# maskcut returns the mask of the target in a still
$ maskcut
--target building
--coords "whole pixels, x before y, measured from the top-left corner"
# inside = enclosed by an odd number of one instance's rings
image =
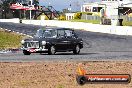
[[[100,12],[100,10],[104,7],[106,6],[104,5],[99,2],[94,2],[96,3],[84,3],[82,7],[81,5],[81,12]]]
[[[66,20],[70,20],[74,19],[74,17],[75,13],[65,13],[66,16]]]
[[[132,9],[132,0],[102,0],[102,2],[101,3],[106,5],[106,9],[105,7],[106,11],[106,16],[109,17],[120,16],[125,15],[129,15],[132,11],[131,7]]]
[[[94,14],[92,15],[101,15],[99,14],[101,9],[106,7],[104,6],[106,5],[99,3],[101,2],[97,2],[93,3],[84,3],[81,7],[81,12],[89,12]]]
[[[132,13],[132,8],[131,10],[132,6],[132,0],[102,0],[101,2],[89,3],[84,3],[81,7],[81,12],[89,12],[96,13],[94,12],[99,13],[100,13],[101,9],[104,9],[104,15],[109,18],[121,15],[130,15],[128,14]]]
[[[121,4],[125,4],[132,3],[132,0],[103,0],[100,2],[105,3],[114,3],[112,2],[117,3],[119,3],[121,6]]]

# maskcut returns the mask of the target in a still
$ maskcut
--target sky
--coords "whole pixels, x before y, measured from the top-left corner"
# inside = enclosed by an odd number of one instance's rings
[[[39,0],[40,5],[45,6],[52,5],[56,10],[61,11],[63,10],[61,9],[71,8],[71,11],[77,11],[81,9],[81,7],[79,7],[83,4],[81,3],[88,2],[99,2],[102,0]],[[71,3],[71,7],[70,5]]]

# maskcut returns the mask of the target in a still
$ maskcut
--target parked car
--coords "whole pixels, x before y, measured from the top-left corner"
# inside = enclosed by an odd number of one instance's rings
[[[74,31],[74,30],[67,28],[50,28],[43,30],[41,29],[37,30],[37,32],[35,36],[34,37],[34,38],[22,40],[21,42],[23,46],[22,48],[23,50],[23,54],[26,55],[30,55],[32,53],[48,53],[49,55],[54,54],[57,52],[62,52],[73,51],[74,54],[78,54],[80,53],[80,49],[83,48],[83,41],[80,37],[79,39],[78,37]]]

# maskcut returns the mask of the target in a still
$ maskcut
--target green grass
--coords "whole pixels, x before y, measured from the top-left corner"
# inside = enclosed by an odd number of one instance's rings
[[[23,36],[17,34],[5,32],[4,31],[0,31],[0,49],[4,49],[13,48],[17,48],[21,46],[20,41],[21,41]]]
[[[76,19],[72,20],[69,21],[73,22],[83,22],[88,23],[99,24],[101,22],[98,20],[83,20],[79,19]]]
[[[85,20],[77,19],[79,20],[75,19],[73,20],[69,20],[72,22],[83,22],[87,23],[100,24],[100,21],[98,20]],[[129,21],[123,21],[123,26],[132,26],[132,21],[127,22]]]
[[[128,21],[130,22],[126,21],[123,21],[123,26],[132,26],[132,22]]]

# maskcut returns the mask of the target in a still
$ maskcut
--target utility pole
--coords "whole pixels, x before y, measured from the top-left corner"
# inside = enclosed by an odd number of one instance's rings
[[[30,0],[30,4],[29,2],[30,6],[30,20],[31,20],[32,13],[31,15],[32,12],[31,11],[32,4],[32,0]]]

